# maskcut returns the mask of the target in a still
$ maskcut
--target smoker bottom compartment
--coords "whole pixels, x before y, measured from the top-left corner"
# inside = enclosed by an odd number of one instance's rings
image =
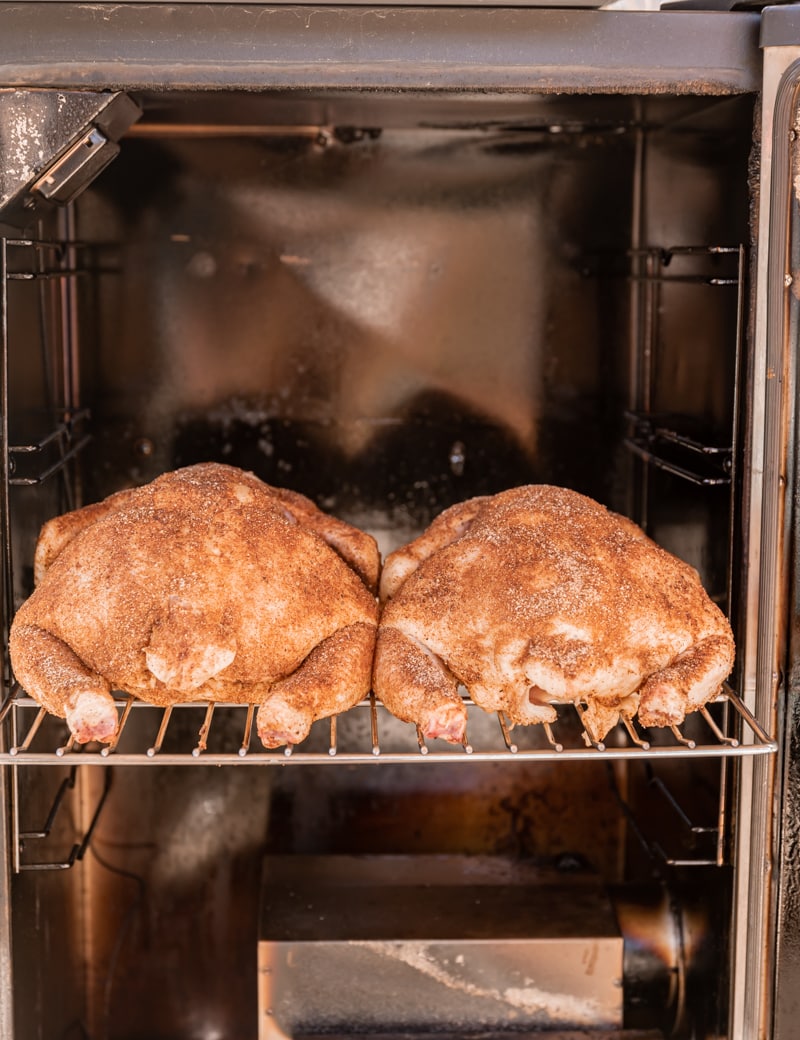
[[[672,987],[664,979],[684,973],[677,949],[670,949],[669,910],[640,893],[608,892],[595,874],[569,876],[500,857],[445,855],[275,855],[266,858],[258,950],[259,1039],[346,1035],[427,1037],[540,1033],[560,1037],[651,1037],[665,1034],[625,1029],[624,972],[636,974],[635,986],[650,985],[649,1000],[663,1000]],[[661,946],[656,968],[641,953]],[[632,932],[627,954],[623,926]]]

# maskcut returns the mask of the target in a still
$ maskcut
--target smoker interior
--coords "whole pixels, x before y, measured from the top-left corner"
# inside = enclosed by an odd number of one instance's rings
[[[529,481],[566,485],[634,518],[658,541],[697,567],[708,590],[741,630],[737,585],[739,480],[744,466],[745,305],[751,239],[753,96],[258,94],[137,94],[144,116],[122,140],[119,157],[72,206],[31,226],[29,236],[69,247],[8,242],[8,324],[11,463],[11,566],[16,604],[31,591],[33,545],[45,518],[179,466],[210,459],[240,465],[373,532],[385,554],[454,502]],[[256,949],[272,921],[264,909],[265,863],[371,861],[435,860],[504,862],[546,893],[556,922],[574,903],[590,941],[598,914],[609,913],[625,943],[618,1018],[601,1035],[726,1036],[736,758],[716,757],[557,760],[509,755],[505,760],[384,762],[248,768],[161,764],[83,766],[77,751],[51,763],[12,767],[21,851],[13,883],[14,1016],[19,1036],[101,1040],[252,1038],[292,1029],[264,1023]],[[358,1021],[345,1011],[295,1025],[295,1033],[448,1033],[447,1023],[406,1020],[397,1010]],[[602,1024],[567,1012],[568,973],[559,1003],[507,1019],[507,1031],[599,1036]],[[169,740],[196,739],[201,709],[172,720]],[[59,722],[47,719],[32,745],[64,742]],[[149,711],[133,710],[126,732],[150,726]],[[467,936],[476,899],[461,910]],[[357,894],[348,892],[348,913],[359,919]]]

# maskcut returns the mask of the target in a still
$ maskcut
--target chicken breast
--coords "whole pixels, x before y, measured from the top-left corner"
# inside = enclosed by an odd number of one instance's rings
[[[65,718],[77,741],[108,740],[116,733],[118,718],[111,691],[117,690],[161,706],[197,700],[258,704],[257,729],[265,747],[301,742],[314,720],[345,710],[369,693],[377,617],[378,549],[373,538],[321,512],[304,496],[264,484],[253,475],[229,466],[203,463],[163,475],[148,485],[116,494],[102,502],[51,520],[42,530],[35,555],[36,588],[14,617],[10,637],[11,664],[22,687],[50,712]]]
[[[729,622],[703,589],[697,571],[653,543],[636,525],[583,495],[553,486],[526,486],[459,504],[443,512],[421,537],[387,556],[381,579],[382,612],[376,647],[373,689],[389,710],[405,721],[417,723],[424,735],[458,742],[465,738],[466,712],[459,685],[486,711],[502,711],[514,725],[556,720],[555,702],[585,702],[585,722],[597,740],[618,722],[620,713],[637,714],[645,727],[677,724],[715,695],[734,664],[734,643]]]

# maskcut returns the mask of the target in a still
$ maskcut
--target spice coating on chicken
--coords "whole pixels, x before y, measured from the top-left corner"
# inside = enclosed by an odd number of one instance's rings
[[[695,570],[651,541],[636,525],[589,498],[566,489],[543,485],[522,487],[461,503],[443,512],[419,538],[386,557],[381,580],[382,613],[376,647],[373,689],[389,710],[403,720],[418,724],[425,735],[457,742],[465,738],[466,709],[457,687],[463,684],[476,704],[488,711],[502,711],[514,725],[556,720],[555,702],[586,702],[585,721],[598,740],[618,722],[620,714],[637,715],[644,726],[676,724],[715,695],[734,664],[734,642],[728,621],[706,593]]]
[[[259,705],[256,729],[267,748],[302,741],[314,720],[345,710],[369,693],[377,616],[375,592],[379,565],[377,545],[369,535],[323,513],[301,495],[266,485],[250,473],[210,462],[173,471],[140,488],[120,492],[101,502],[50,521],[42,530],[35,557],[36,588],[14,617],[10,639],[12,667],[21,686],[49,711],[64,718],[78,741],[111,739],[119,718],[110,691],[122,691],[159,706],[201,700]]]

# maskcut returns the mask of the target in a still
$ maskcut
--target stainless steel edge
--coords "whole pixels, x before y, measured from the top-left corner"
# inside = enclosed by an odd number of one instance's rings
[[[744,604],[747,619],[743,652],[742,698],[771,734],[778,728],[777,704],[780,691],[788,591],[785,528],[787,477],[786,467],[791,415],[787,400],[787,347],[784,326],[787,224],[785,196],[790,182],[788,116],[797,81],[799,48],[765,50],[761,116],[761,164],[753,355],[748,379],[750,403],[748,455],[751,463],[744,494],[746,512]],[[729,1036],[757,1038],[770,1036],[773,994],[775,899],[773,810],[776,770],[775,758],[742,760],[739,780]]]
[[[797,728],[798,697],[797,646],[798,577],[797,508],[788,507],[784,525],[788,559],[786,587],[790,598],[785,607],[785,678],[780,687],[777,707],[782,732],[774,806],[775,831],[773,836],[774,878],[770,911],[773,918],[772,958],[766,969],[773,998],[768,1029],[771,1040],[791,1040],[797,1033],[799,956],[798,951],[797,871],[794,851],[797,843],[797,807],[796,782],[798,767]],[[796,503],[798,485],[798,415],[797,411],[798,361],[797,251],[798,247],[797,119],[800,102],[800,46],[775,46],[765,49],[766,66],[772,77],[764,83],[775,84],[774,121],[770,134],[773,149],[770,205],[773,232],[779,249],[774,251],[771,296],[765,300],[770,347],[782,347],[786,401],[786,475],[790,502]],[[792,31],[795,43],[800,37],[800,23],[796,6],[772,26]],[[773,32],[769,42],[781,43],[780,35]],[[779,294],[777,282],[782,278],[785,287]]]

